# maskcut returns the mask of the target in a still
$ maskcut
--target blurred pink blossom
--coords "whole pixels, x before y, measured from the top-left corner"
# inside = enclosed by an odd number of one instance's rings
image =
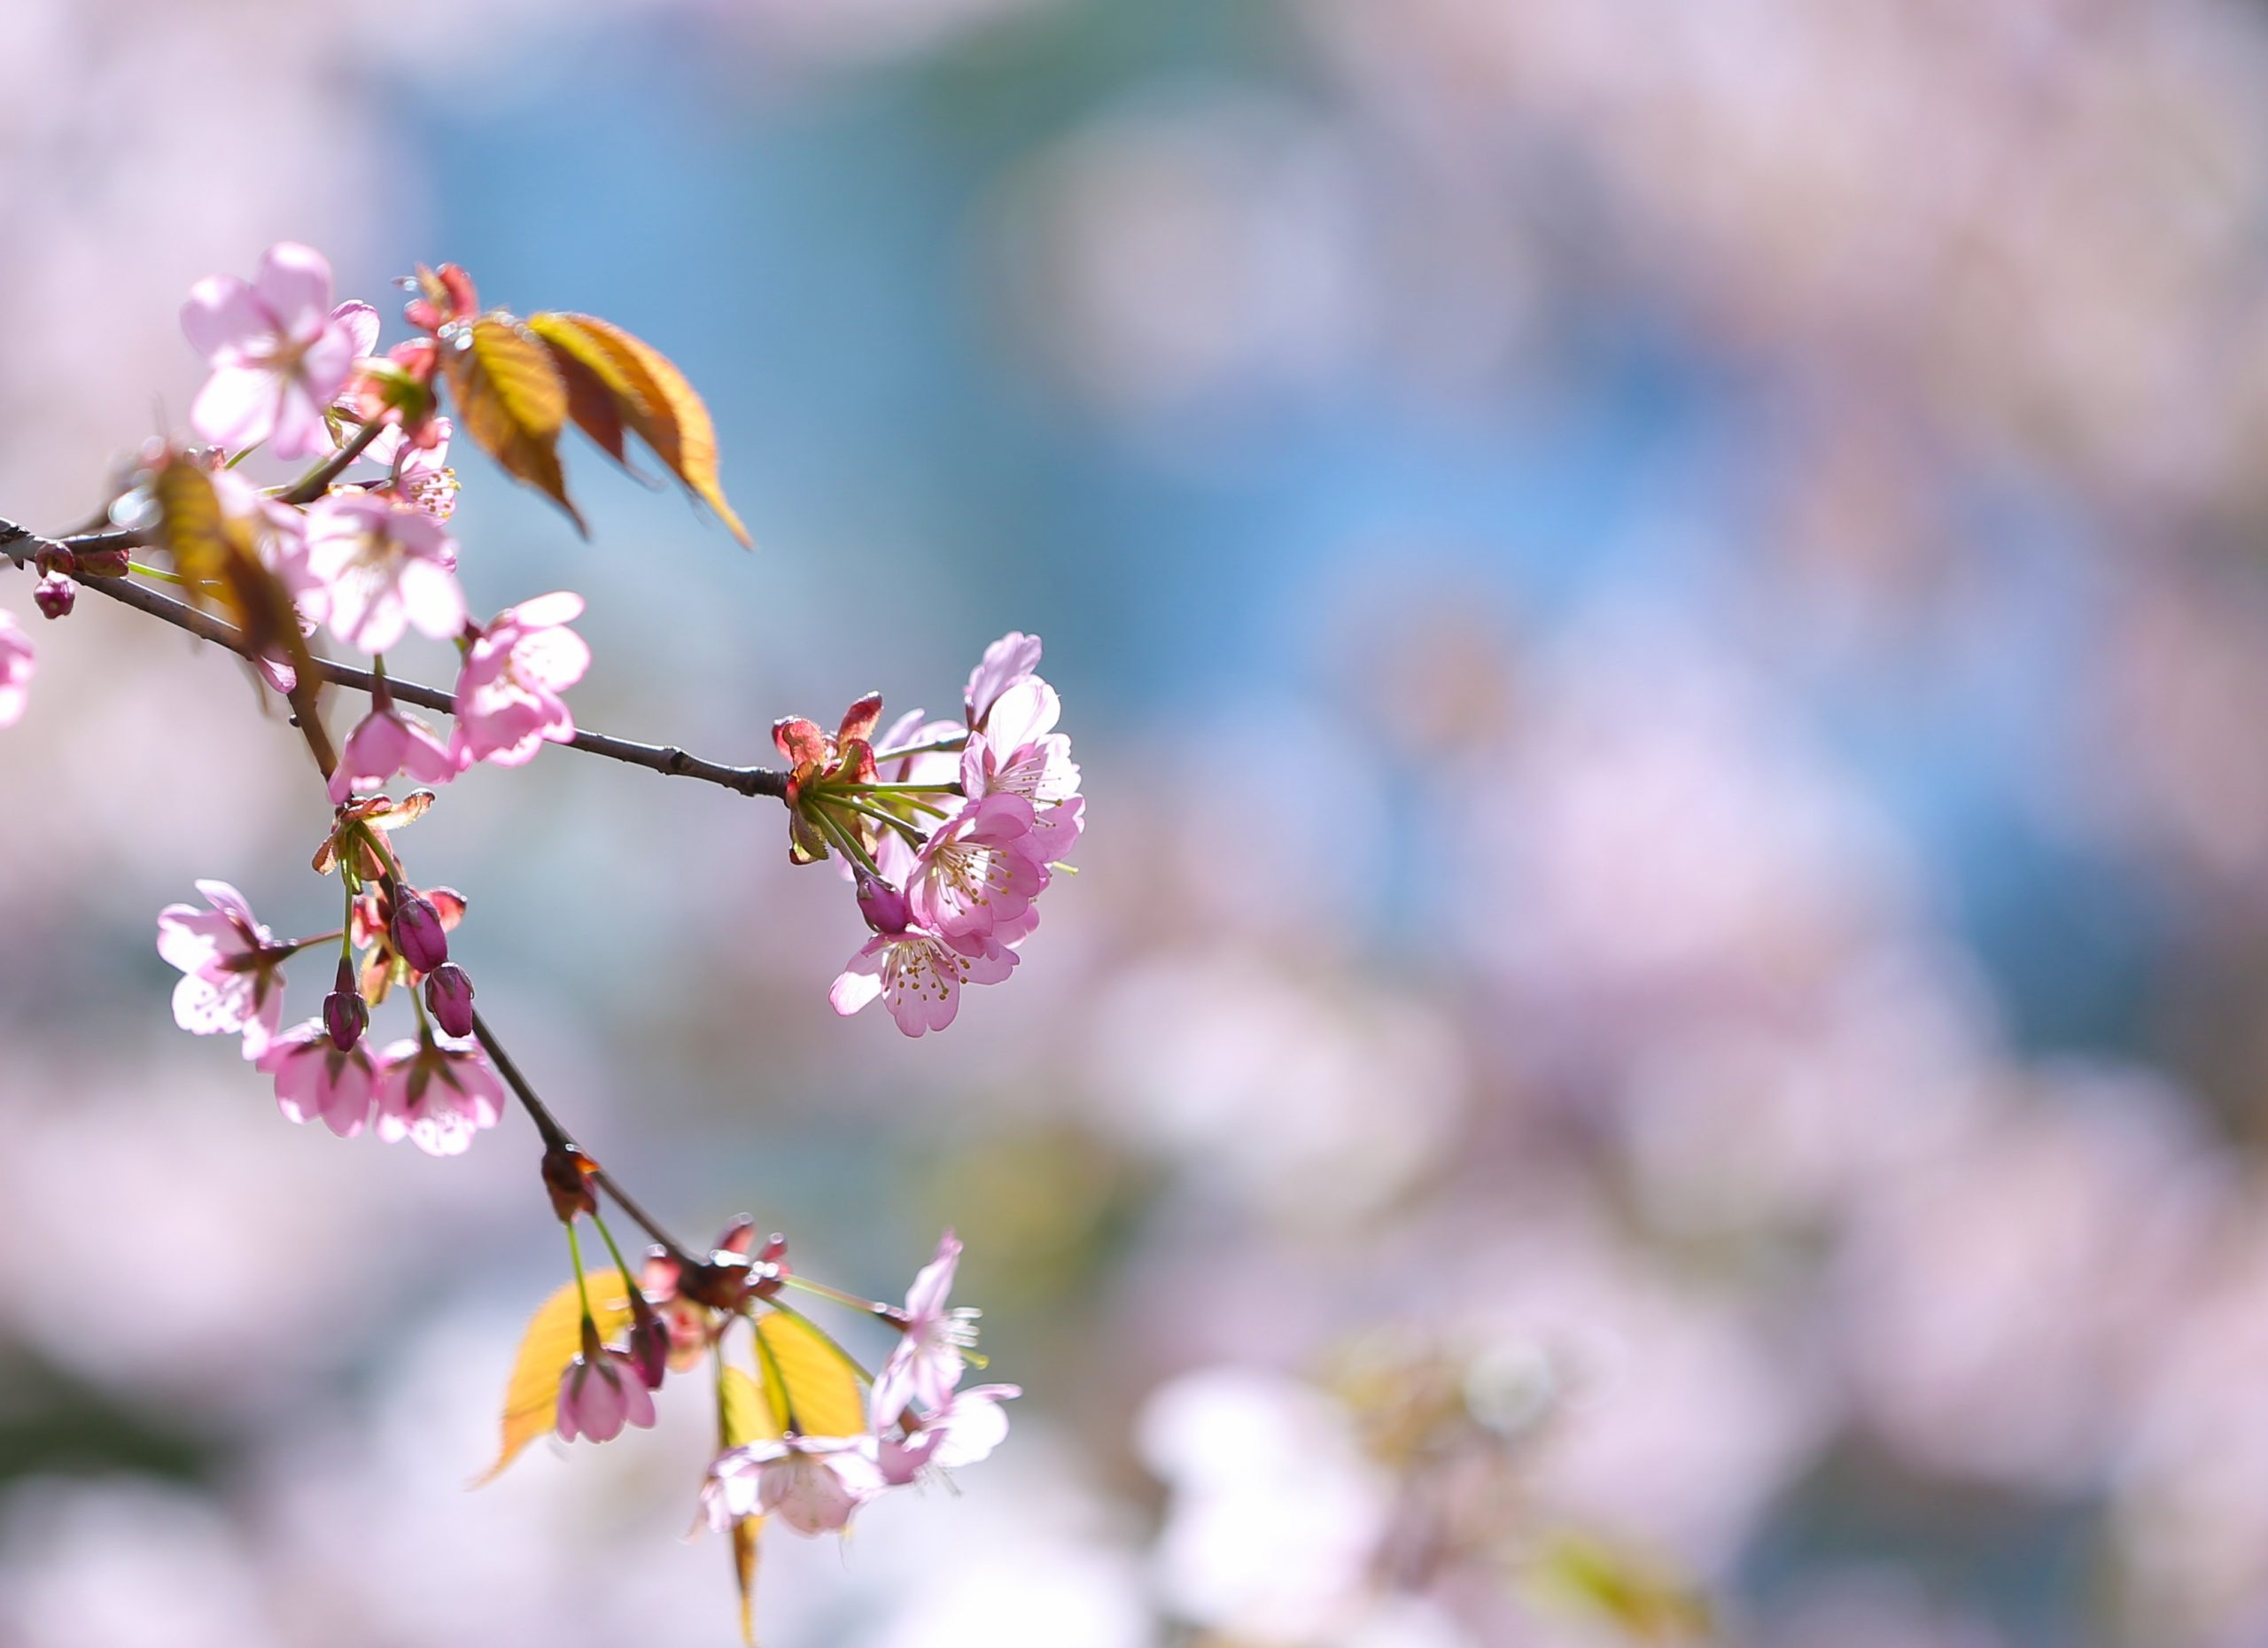
[[[505,1092],[478,1048],[452,1046],[432,1038],[400,1040],[382,1054],[377,1098],[377,1132],[389,1143],[406,1138],[430,1154],[460,1154],[469,1148],[474,1132],[494,1126],[501,1116]]]
[[[973,671],[965,688],[965,706],[968,727],[983,730],[996,702],[1009,688],[1030,678],[1043,656],[1040,637],[1012,631],[987,647],[978,665]]]
[[[887,1486],[872,1456],[871,1437],[807,1437],[792,1435],[757,1441],[727,1451],[716,1460],[703,1491],[703,1506],[712,1531],[722,1531],[734,1522],[758,1514],[773,1516],[806,1537],[844,1529],[857,1508]]]
[[[220,881],[202,880],[195,884],[212,907],[205,912],[186,905],[167,906],[158,916],[158,949],[163,959],[184,973],[172,997],[176,1023],[197,1035],[241,1033],[245,1058],[255,1060],[266,1052],[281,1022],[284,990],[279,963],[290,953],[256,918],[237,890]]]
[[[949,1391],[943,1404],[920,1419],[919,1428],[904,1441],[881,1440],[878,1462],[884,1481],[893,1487],[911,1483],[928,1469],[948,1470],[983,1461],[1006,1440],[1010,1423],[1001,1403],[1021,1395],[1021,1388],[1012,1385],[989,1384]],[[895,1422],[877,1410],[875,1418],[878,1426]]]
[[[323,615],[330,632],[346,645],[374,654],[394,645],[410,626],[436,640],[454,637],[466,620],[464,600],[454,574],[457,556],[454,541],[433,517],[379,498],[352,493],[330,494],[308,507],[306,529],[308,567],[324,587]]]
[[[533,598],[496,615],[465,654],[456,685],[456,727],[451,748],[459,770],[483,760],[510,767],[532,760],[545,741],[564,742],[575,736],[575,719],[560,694],[582,678],[591,660],[588,647],[567,625],[584,610],[580,595],[562,591]]]
[[[906,1297],[902,1336],[874,1381],[870,1404],[877,1425],[892,1424],[911,1401],[932,1411],[944,1408],[963,1372],[964,1353],[976,1343],[976,1310],[946,1306],[963,1245],[949,1228],[941,1237],[936,1257],[920,1271]]]
[[[612,1441],[627,1426],[647,1428],[655,1425],[656,1411],[651,1394],[636,1361],[625,1352],[602,1349],[594,1361],[579,1354],[562,1374],[557,1404],[556,1430],[562,1439],[571,1442],[580,1435],[599,1442]]]
[[[455,777],[460,768],[451,756],[448,740],[426,722],[389,703],[376,704],[348,734],[341,747],[338,762],[329,782],[332,802],[344,803],[356,789],[377,789],[396,774],[405,774],[421,785],[446,784]]]
[[[0,727],[12,726],[21,718],[27,701],[27,685],[35,671],[36,657],[32,642],[13,617],[4,610],[0,610]]]
[[[214,370],[191,408],[191,422],[201,439],[236,452],[270,440],[275,455],[286,459],[313,456],[330,447],[324,415],[349,379],[365,330],[375,339],[375,313],[356,301],[332,307],[332,278],[329,263],[318,252],[288,241],[268,248],[252,283],[229,276],[211,276],[197,284],[182,310],[183,330]]]
[[[308,1020],[280,1034],[257,1060],[257,1069],[274,1077],[278,1104],[287,1118],[298,1123],[319,1118],[342,1139],[361,1133],[375,1108],[377,1072],[365,1042],[342,1052],[329,1036],[322,1020]]]

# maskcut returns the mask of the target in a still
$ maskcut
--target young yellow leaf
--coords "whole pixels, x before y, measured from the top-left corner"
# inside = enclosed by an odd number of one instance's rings
[[[303,684],[315,685],[315,668],[300,631],[291,595],[260,557],[253,523],[228,515],[209,472],[192,460],[174,456],[158,469],[151,489],[159,510],[159,532],[193,605],[220,608],[257,652],[289,659]]]
[[[509,472],[550,495],[587,536],[587,527],[566,494],[555,447],[569,412],[569,392],[548,349],[512,316],[491,313],[442,345],[441,359],[462,427]]]
[[[565,379],[581,386],[571,407],[578,424],[620,463],[623,459],[622,430],[625,425],[638,434],[688,489],[711,508],[744,548],[750,546],[750,535],[721,490],[714,425],[703,401],[672,361],[651,346],[612,323],[587,315],[552,311],[530,317],[527,327],[548,346]]]
[[[776,1438],[781,1432],[771,1406],[755,1379],[737,1366],[724,1369],[719,1388],[719,1426],[725,1448],[736,1448],[753,1441]]]
[[[532,1318],[517,1349],[501,1416],[501,1440],[498,1458],[472,1485],[478,1487],[495,1479],[530,1442],[555,1427],[561,1374],[581,1349],[581,1302],[579,1287],[571,1282],[548,1298]],[[591,1271],[586,1276],[592,1315],[602,1339],[616,1336],[631,1322],[628,1287],[618,1271]]]
[[[781,1427],[812,1436],[858,1436],[866,1430],[866,1405],[860,1393],[860,1371],[856,1364],[826,1335],[799,1318],[774,1310],[758,1319],[754,1328],[765,1391]]]

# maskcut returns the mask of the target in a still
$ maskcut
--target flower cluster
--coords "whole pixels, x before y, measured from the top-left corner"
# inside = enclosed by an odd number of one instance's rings
[[[471,980],[447,955],[446,934],[462,920],[465,902],[450,889],[416,890],[400,881],[391,851],[369,834],[372,807],[341,827],[363,854],[384,854],[383,876],[350,895],[347,926],[341,931],[283,943],[259,921],[237,890],[216,880],[197,883],[211,908],[170,905],[158,917],[158,949],[183,974],[173,999],[176,1023],[196,1034],[237,1034],[246,1059],[272,1078],[281,1111],[292,1122],[321,1121],[343,1138],[371,1127],[387,1142],[406,1139],[436,1156],[462,1154],[476,1131],[495,1125],[503,1108],[504,1091],[472,1038]],[[334,988],[318,1015],[283,1030],[284,967],[294,955],[344,938]],[[369,1012],[398,983],[423,985],[415,1035],[379,1049],[368,1038]],[[359,968],[349,958],[358,947],[364,953]]]
[[[702,1496],[709,1528],[720,1532],[753,1517],[772,1515],[804,1536],[844,1530],[857,1509],[891,1489],[910,1484],[926,1474],[982,1462],[1006,1437],[1008,1422],[1001,1403],[1021,1394],[1017,1386],[989,1385],[957,1389],[975,1337],[975,1310],[945,1308],[961,1246],[948,1230],[933,1261],[920,1271],[901,1311],[870,1307],[898,1328],[902,1336],[872,1384],[864,1428],[835,1435],[801,1431],[783,1418],[777,1432],[729,1447],[713,1461]]]
[[[989,648],[967,684],[964,722],[928,722],[919,710],[902,717],[878,742],[872,736],[882,707],[876,694],[855,702],[831,738],[808,719],[787,718],[773,728],[776,746],[794,764],[788,784],[791,859],[805,863],[838,851],[848,862],[860,913],[872,932],[829,992],[837,1013],[848,1015],[879,998],[908,1037],[947,1027],[957,1014],[961,988],[1006,980],[1038,921],[1037,904],[1084,831],[1084,802],[1068,736],[1054,730],[1061,709],[1056,691],[1036,672],[1041,652],[1039,638],[1013,632]]]
[[[462,269],[419,270],[404,315],[416,335],[381,354],[377,309],[334,297],[330,265],[308,246],[271,247],[252,280],[214,275],[192,289],[181,323],[211,372],[190,414],[200,447],[154,441],[106,509],[110,528],[51,541],[0,522],[6,561],[38,569],[37,610],[66,617],[82,583],[235,649],[281,694],[326,781],[330,814],[312,868],[339,882],[341,920],[333,932],[279,939],[228,882],[198,881],[204,906],[170,905],[157,918],[159,953],[179,972],[174,1017],[193,1034],[235,1036],[289,1120],[457,1155],[517,1097],[544,1142],[543,1185],[567,1232],[576,1280],[541,1313],[520,1358],[536,1385],[532,1405],[516,1378],[501,1465],[529,1440],[528,1414],[567,1440],[607,1441],[656,1421],[654,1393],[671,1372],[714,1358],[724,1444],[703,1494],[708,1519],[731,1532],[745,1603],[757,1516],[773,1514],[804,1534],[844,1527],[858,1505],[894,1487],[986,1457],[1006,1434],[1008,1386],[960,1387],[975,1315],[946,1305],[959,1248],[950,1233],[899,1310],[794,1277],[778,1237],[757,1251],[743,1222],[697,1260],[680,1248],[580,1150],[475,1014],[473,980],[450,951],[467,904],[454,890],[412,881],[395,838],[474,766],[519,767],[557,742],[785,800],[796,861],[840,856],[873,935],[832,988],[840,1014],[880,997],[908,1035],[950,1024],[963,985],[1005,979],[1084,826],[1078,778],[1034,638],[1013,633],[985,652],[955,722],[906,716],[878,740],[879,696],[855,704],[832,735],[799,719],[773,729],[790,771],[721,766],[674,749],[580,733],[564,696],[591,666],[574,592],[540,594],[477,623],[460,579],[450,403],[489,455],[573,516],[554,448],[569,420],[620,463],[632,432],[746,545],[717,478],[714,432],[697,395],[658,352],[596,316],[485,311]],[[901,1334],[873,1377],[780,1297],[791,1286],[856,1307]],[[35,655],[19,625],[0,611],[0,726],[21,717]],[[306,952],[336,958],[319,1010],[286,1027],[285,971]],[[434,642],[454,650],[454,691],[446,694],[388,672],[389,652]],[[636,1285],[600,1213],[603,1194],[660,1240]],[[604,1236],[621,1291],[593,1290],[576,1243],[586,1218]],[[291,484],[261,487],[240,466],[257,450],[315,463]],[[368,708],[334,746],[322,696],[331,686],[367,693]],[[407,1034],[382,1041],[371,1015],[407,1003]],[[756,1372],[730,1363],[745,1323]],[[368,662],[316,655],[316,636]],[[409,704],[447,711],[447,729],[412,713]],[[153,548],[171,566],[133,560]]]
[[[199,435],[229,454],[267,440],[280,455],[330,453],[341,477],[301,511],[257,495],[223,471],[214,478],[226,510],[257,525],[262,557],[290,592],[303,632],[324,629],[343,646],[379,656],[413,633],[460,645],[454,733],[446,738],[379,689],[366,717],[349,733],[331,790],[338,802],[404,774],[421,784],[444,784],[478,762],[524,765],[545,742],[571,741],[576,725],[560,694],[587,670],[589,651],[565,626],[583,610],[579,596],[564,591],[538,597],[476,626],[457,577],[458,545],[449,528],[457,482],[445,464],[454,424],[434,410],[431,387],[439,346],[431,334],[377,356],[380,321],[373,307],[353,300],[332,306],[330,266],[313,250],[284,244],[270,250],[252,284],[218,276],[200,284],[183,312],[184,330],[214,369],[192,417]],[[407,311],[429,334],[441,325],[430,299],[419,298]],[[470,305],[471,288],[460,271],[445,271]],[[380,465],[383,475],[351,476],[353,462]]]

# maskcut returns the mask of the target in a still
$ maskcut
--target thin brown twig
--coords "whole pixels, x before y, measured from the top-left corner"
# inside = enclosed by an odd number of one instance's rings
[[[477,1009],[473,1019],[475,1035],[533,1122],[547,1150],[570,1147],[591,1163],[590,1175],[595,1184],[677,1262],[688,1268],[699,1263],[585,1150],[540,1098]]]
[[[748,797],[784,797],[786,775],[773,768],[731,766],[698,757],[677,746],[652,744],[580,729],[564,746],[663,773],[714,783]],[[81,583],[116,602],[247,657],[252,657],[240,631],[221,618],[128,579],[82,573],[75,575]],[[0,553],[19,567],[29,566],[43,550],[85,551],[90,547],[118,548],[112,540],[138,535],[112,533],[50,540],[0,517]],[[388,675],[384,688],[398,701],[454,715],[456,700],[447,691]],[[324,681],[369,695],[379,690],[380,678],[368,671],[327,658],[315,660]]]
[[[592,1158],[541,1100],[485,1020],[475,1011],[474,1034],[534,1124],[548,1151],[565,1145],[592,1162],[594,1182],[689,1274],[706,1268]],[[315,696],[321,684],[333,682],[371,694],[382,687],[398,699],[454,713],[454,697],[433,688],[377,675],[330,661],[316,659],[317,681],[300,683],[290,696],[296,726],[326,781],[337,765],[336,752],[320,718]],[[701,760],[672,747],[641,745],[601,735],[579,734],[572,746],[674,775],[705,778],[748,794],[779,794],[781,775],[765,769],[735,769]],[[252,657],[241,633],[223,620],[124,578],[82,574],[79,581],[113,599],[248,658]],[[87,538],[52,541],[0,517],[0,554],[21,569],[44,551],[88,548]]]
[[[342,448],[280,494],[279,501],[288,505],[305,505],[322,496],[329,485],[354,463],[385,427],[375,419],[366,423]]]

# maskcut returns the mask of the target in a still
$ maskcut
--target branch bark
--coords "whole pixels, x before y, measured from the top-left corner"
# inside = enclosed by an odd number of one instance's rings
[[[733,767],[696,758],[674,746],[655,746],[598,734],[579,733],[569,746],[671,775],[702,779],[750,796],[784,794],[784,774],[770,769]],[[74,575],[83,587],[249,659],[252,657],[241,632],[226,621],[127,578],[80,572]],[[316,658],[316,680],[301,682],[290,696],[296,727],[326,781],[338,763],[336,752],[320,718],[317,694],[323,684],[336,684],[369,694],[381,688],[380,677],[350,665]],[[589,1154],[544,1103],[484,1019],[475,1013],[474,1033],[531,1119],[547,1149],[567,1144],[589,1159]],[[20,569],[31,566],[43,553],[63,550],[79,553],[128,548],[143,540],[137,532],[114,531],[50,540],[0,517],[0,556]],[[686,1275],[706,1271],[707,1262],[692,1255],[602,1168],[592,1173],[596,1185],[676,1260]],[[452,694],[388,676],[382,686],[396,699],[447,713],[455,711]]]
[[[675,745],[656,745],[591,731],[579,731],[566,747],[662,773],[713,783],[749,797],[784,797],[786,775],[779,770],[758,766],[736,766],[700,758]],[[74,573],[82,587],[244,657],[251,657],[240,632],[222,619],[129,579]],[[0,517],[0,553],[19,567],[29,567],[44,548],[81,552],[129,547],[141,541],[137,533],[113,532],[50,540]],[[444,690],[389,675],[384,687],[396,700],[444,713],[454,714],[454,697]],[[333,660],[317,659],[323,681],[369,695],[378,688],[378,678],[369,672]],[[307,717],[295,695],[294,704]]]

